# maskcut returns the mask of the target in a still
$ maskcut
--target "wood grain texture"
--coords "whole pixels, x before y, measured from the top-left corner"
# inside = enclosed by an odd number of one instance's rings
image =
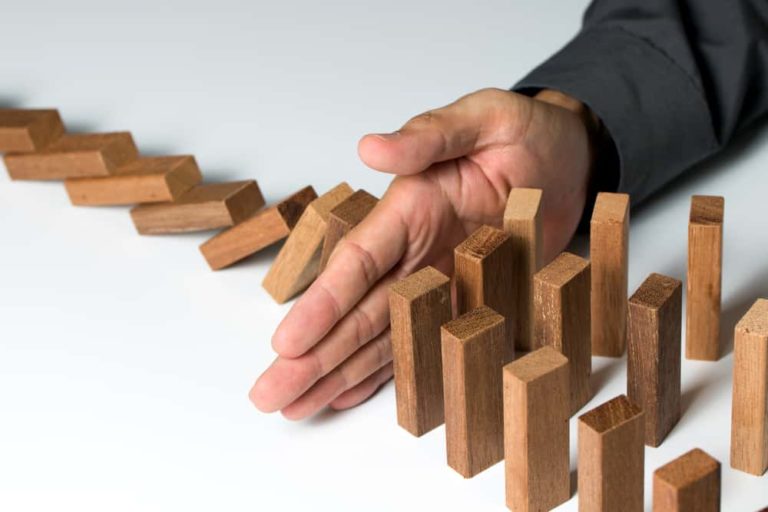
[[[732,421],[730,465],[734,468],[755,475],[763,475],[768,469],[768,300],[759,298],[735,327],[733,374]]]
[[[644,421],[641,409],[629,401],[626,396],[621,395],[580,416],[578,424],[578,490],[579,510],[583,512],[643,512],[644,476]]]
[[[598,194],[590,224],[590,254],[592,278],[591,304],[592,342],[592,355],[618,357],[622,356],[626,348],[627,326],[628,264],[629,236],[629,195],[625,194],[604,192]]]
[[[441,326],[452,320],[450,278],[433,268],[428,266],[390,286],[389,296],[394,374],[398,424],[415,436],[420,436],[444,423],[444,407],[441,344]]]
[[[54,109],[0,109],[0,153],[19,153],[32,152],[41,150],[63,135],[65,128],[58,111]]]
[[[722,256],[724,198],[717,196],[693,196],[691,202],[688,237],[687,292],[686,325],[686,358],[690,359],[714,361],[719,359],[721,352],[721,345],[719,337],[720,325]]]
[[[568,359],[551,347],[543,347],[503,367],[504,405],[504,431],[506,494],[506,503],[509,510],[526,512],[552,509],[570,498],[569,433],[570,404]]]
[[[542,221],[540,212],[542,193],[541,189],[515,188],[510,191],[504,214],[504,231],[511,236],[513,251],[512,261],[513,275],[512,279],[513,293],[514,319],[512,336],[515,341],[515,349],[523,351],[531,351],[534,347],[533,338],[534,334],[533,281],[533,276],[542,266]]]
[[[682,283],[678,280],[658,274],[651,274],[629,300],[629,341],[627,383],[627,394],[630,400],[642,408],[645,414],[645,441],[648,446],[658,447],[678,421],[681,413],[681,334],[682,312]]]
[[[570,378],[571,414],[575,414],[591,397],[589,378],[591,373],[590,300],[590,263],[584,259],[572,254],[564,252],[534,276],[534,290],[535,318],[534,327],[536,346],[551,346],[568,358],[570,365]]]
[[[236,225],[219,233],[201,245],[200,250],[212,270],[220,270],[246,258],[287,237],[310,202],[318,198],[313,187],[307,186],[279,202],[257,213]]]
[[[326,234],[321,255],[320,266],[320,271],[324,270],[327,264],[331,254],[339,241],[365,218],[376,205],[379,201],[376,197],[361,189],[353,193],[353,194],[331,210]]]
[[[505,318],[505,334],[506,340],[504,345],[505,363],[510,362],[514,359],[514,353],[515,291],[513,284],[513,250],[511,236],[503,231],[489,226],[482,226],[454,249],[454,277],[457,300],[457,314],[462,314],[484,305],[489,307]]]
[[[17,153],[7,154],[4,158],[7,170],[12,179],[21,180],[54,180],[77,177],[107,176],[112,174],[119,168],[137,159],[139,155],[131,134],[126,132],[97,134],[64,134],[49,145],[34,153]]]
[[[502,370],[504,357],[505,329],[504,318],[488,307],[481,306],[443,325],[441,329],[445,419],[448,465],[466,478],[472,477],[501,460],[504,456],[503,435]]]
[[[322,247],[327,228],[330,211],[354,192],[347,183],[341,183],[309,204],[285,242],[263,281],[262,285],[277,303],[283,303],[302,291],[315,279],[318,273]]]
[[[139,234],[150,235],[177,233],[209,230],[234,225],[252,215],[264,205],[264,199],[256,182],[252,180],[198,185],[191,189],[173,202],[140,205],[133,208],[130,215]]]
[[[113,176],[84,178],[69,178],[65,180],[65,186],[72,205],[89,206],[120,205],[174,201],[202,181],[202,176],[194,157],[188,156],[172,156],[140,158],[116,170]]]
[[[720,510],[721,492],[721,464],[701,449],[696,448],[679,457],[656,470],[653,476],[653,512],[716,512]]]

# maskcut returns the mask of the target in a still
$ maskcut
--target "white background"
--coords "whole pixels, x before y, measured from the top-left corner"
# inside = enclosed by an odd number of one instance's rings
[[[136,236],[125,208],[71,208],[61,184],[10,182],[3,173],[0,186],[0,511],[414,510],[505,510],[502,463],[466,482],[445,465],[443,427],[417,440],[396,426],[392,383],[366,404],[345,414],[325,413],[301,424],[258,413],[246,399],[251,382],[271,360],[270,335],[288,306],[276,306],[259,286],[275,250],[219,274],[208,270],[196,247],[208,234],[156,237]],[[380,195],[390,178],[365,169],[356,157],[356,141],[364,132],[395,129],[411,116],[484,86],[507,87],[567,41],[578,28],[585,1],[355,1],[343,2],[222,0],[194,6],[190,1],[3,1],[0,16],[0,103],[9,106],[57,106],[72,130],[131,130],[144,153],[194,153],[210,180],[257,178],[268,200],[275,200],[309,183],[321,193],[342,179]],[[653,271],[684,278],[688,199],[692,193],[726,195],[723,319],[725,337],[756,297],[768,295],[766,172],[768,168],[768,130],[759,130],[738,144],[737,151],[704,166],[632,215],[630,291]],[[650,477],[655,468],[693,447],[701,447],[723,462],[723,510],[755,510],[768,504],[768,477],[756,478],[728,468],[731,354],[716,363],[683,362],[683,419],[660,449],[646,449],[646,507],[650,507]],[[625,361],[594,358],[595,387],[599,390],[588,409],[625,391]],[[576,498],[561,508],[576,511]]]

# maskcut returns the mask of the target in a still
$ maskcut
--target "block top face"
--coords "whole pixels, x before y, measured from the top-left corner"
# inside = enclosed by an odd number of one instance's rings
[[[554,260],[535,275],[535,279],[557,287],[563,286],[590,266],[589,262],[583,258],[567,252],[563,252]]]
[[[542,190],[529,188],[513,188],[510,192],[507,201],[504,213],[504,219],[517,220],[527,220],[535,217],[539,211],[542,195]]]
[[[600,192],[597,196],[591,220],[591,222],[600,223],[625,223],[629,210],[630,199],[628,194]]]
[[[699,448],[696,448],[661,467],[654,472],[655,477],[659,478],[674,487],[679,489],[687,486],[714,472],[718,471],[721,463]]]
[[[162,174],[170,171],[189,161],[190,161],[197,167],[194,157],[189,155],[181,155],[177,156],[142,157],[118,168],[113,175],[145,175]]]
[[[756,334],[762,336],[768,336],[768,300],[764,299],[758,299],[736,325],[736,330],[748,334]]]
[[[504,317],[485,305],[468,312],[456,319],[446,323],[440,328],[457,339],[462,342],[467,342],[479,334],[490,329],[499,327],[503,328],[505,322]]]
[[[232,182],[205,184],[194,187],[180,197],[174,204],[181,204],[198,203],[212,201],[222,201],[250,186],[256,186],[255,180],[245,180]]]
[[[691,201],[690,216],[690,223],[700,225],[718,225],[722,224],[724,215],[724,198],[720,196],[693,196]]]
[[[378,199],[364,190],[360,189],[344,200],[330,211],[330,215],[339,219],[350,225],[356,225],[370,212],[377,203]]]
[[[59,116],[58,111],[54,109],[0,109],[0,128],[24,128],[36,122],[49,116],[58,120]]]
[[[642,410],[634,404],[624,395],[620,395],[612,399],[580,416],[579,421],[583,423],[598,433],[605,433],[630,421],[642,415]]]
[[[342,201],[353,194],[351,187],[345,182],[342,183],[333,188],[310,203],[311,204],[307,207],[312,209],[320,216],[323,221],[327,222],[331,211],[334,208]]]
[[[568,365],[568,358],[549,346],[545,346],[530,353],[504,366],[503,371],[508,374],[525,383],[533,381],[544,375],[549,373],[557,369]]]
[[[660,274],[652,273],[641,285],[632,296],[629,300],[630,304],[641,306],[652,309],[658,309],[669,300],[682,285],[682,281]]]
[[[390,287],[391,292],[403,297],[408,300],[413,300],[436,288],[450,283],[450,278],[429,265],[420,270],[393,284]]]
[[[106,146],[115,142],[125,142],[131,145],[135,145],[130,132],[115,132],[113,133],[73,134],[64,134],[52,144],[36,154],[46,154],[66,152],[94,151],[103,149]]]
[[[455,254],[459,254],[478,259],[482,259],[490,254],[510,238],[510,235],[503,231],[490,226],[484,225],[479,228],[474,232],[465,240],[455,248]]]

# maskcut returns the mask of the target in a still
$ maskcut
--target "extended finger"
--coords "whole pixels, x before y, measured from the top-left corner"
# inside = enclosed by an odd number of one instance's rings
[[[384,384],[392,378],[393,374],[393,364],[389,363],[366,379],[355,387],[343,393],[330,403],[330,407],[337,410],[341,410],[350,408],[360,404],[369,398]]]

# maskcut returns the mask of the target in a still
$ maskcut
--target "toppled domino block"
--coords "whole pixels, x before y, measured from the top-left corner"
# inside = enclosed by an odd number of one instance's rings
[[[39,151],[63,135],[65,129],[58,111],[53,109],[0,109],[0,153],[21,153]]]
[[[324,242],[321,256],[320,269],[321,273],[327,264],[331,254],[339,241],[364,219],[376,205],[378,203],[378,199],[364,190],[360,189],[334,208],[330,213],[327,231]]]

